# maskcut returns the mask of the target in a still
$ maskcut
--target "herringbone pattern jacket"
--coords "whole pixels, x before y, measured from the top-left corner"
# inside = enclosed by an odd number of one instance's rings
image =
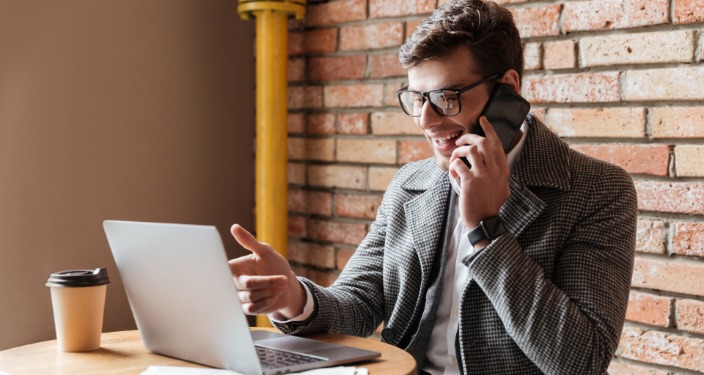
[[[575,152],[537,120],[529,116],[526,144],[510,178],[511,195],[499,213],[510,231],[476,254],[463,260],[470,277],[462,294],[456,349],[461,370],[466,374],[604,374],[618,343],[625,316],[633,264],[637,211],[636,193],[630,176],[621,169]],[[315,312],[306,322],[277,325],[283,331],[296,334],[327,331],[362,336],[371,335],[380,323],[384,323],[383,340],[410,351],[421,369],[443,282],[437,273],[444,269],[447,240],[445,230],[452,192],[447,173],[438,169],[432,159],[403,166],[389,186],[371,229],[335,283],[329,289],[300,278],[311,289],[315,302]]]

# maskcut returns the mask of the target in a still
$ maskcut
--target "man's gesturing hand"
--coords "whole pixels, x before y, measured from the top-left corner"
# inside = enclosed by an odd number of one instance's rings
[[[265,314],[277,312],[285,318],[291,318],[301,314],[306,301],[306,295],[302,286],[289,266],[288,261],[274,250],[270,245],[260,242],[250,233],[236,223],[231,227],[231,232],[239,244],[253,253],[228,261],[234,278],[245,313],[250,314]]]

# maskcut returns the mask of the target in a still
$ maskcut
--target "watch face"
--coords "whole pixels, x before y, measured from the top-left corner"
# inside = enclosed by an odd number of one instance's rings
[[[498,237],[503,234],[506,230],[500,217],[496,216],[485,220],[481,223],[485,233],[489,239],[494,239]]]

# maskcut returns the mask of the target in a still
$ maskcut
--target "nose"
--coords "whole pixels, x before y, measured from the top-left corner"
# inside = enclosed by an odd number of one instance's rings
[[[442,121],[442,116],[440,115],[433,109],[429,100],[426,100],[423,104],[421,111],[421,114],[419,118],[419,126],[424,129],[429,129],[434,126],[439,125]]]

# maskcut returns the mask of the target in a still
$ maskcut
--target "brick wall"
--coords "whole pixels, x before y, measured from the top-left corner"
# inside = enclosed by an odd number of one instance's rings
[[[533,103],[534,113],[574,148],[586,154],[617,164],[632,174],[638,191],[640,214],[636,260],[626,325],[611,373],[618,374],[704,373],[704,103],[703,0],[645,0],[545,1],[501,0],[513,12],[525,44],[526,71],[522,94]],[[433,155],[419,131],[398,108],[394,93],[407,79],[397,60],[397,48],[421,20],[438,5],[438,0],[337,0],[309,3],[305,22],[291,21],[289,43],[289,106],[290,258],[297,272],[325,285],[333,282],[374,219],[383,191],[401,164]]]

